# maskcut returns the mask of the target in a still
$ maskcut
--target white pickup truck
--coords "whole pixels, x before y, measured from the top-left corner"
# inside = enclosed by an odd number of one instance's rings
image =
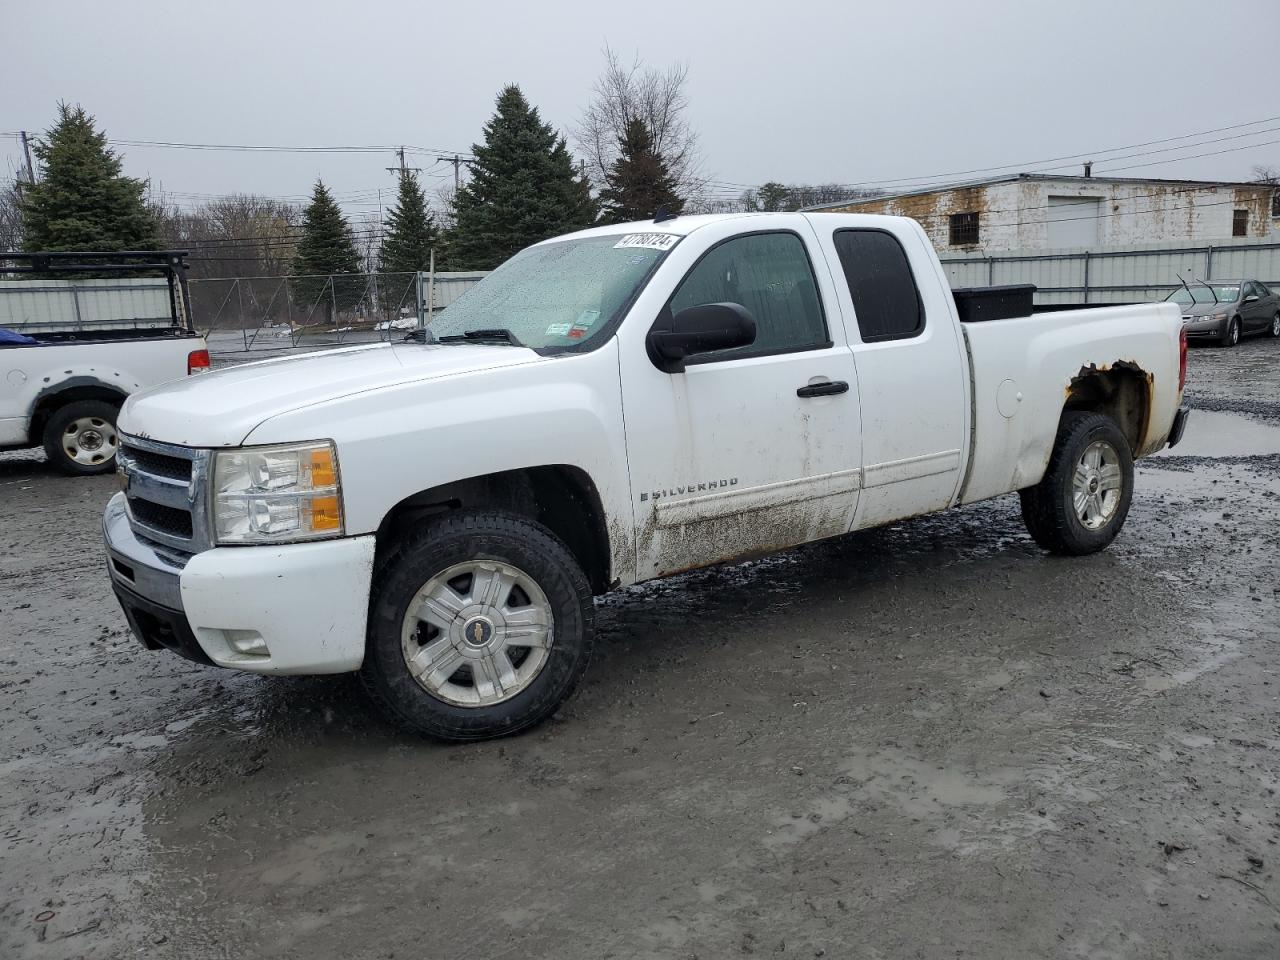
[[[1117,536],[1131,503],[1134,460],[1174,443],[1181,435],[1185,347],[1177,305],[1161,304],[1032,313],[1029,288],[953,293],[923,230],[911,220],[877,216],[787,213],[689,217],[592,229],[536,244],[504,264],[408,342],[359,347],[250,364],[133,396],[121,412],[123,492],[110,501],[104,520],[110,575],[133,629],[148,648],[167,647],[198,661],[267,674],[360,672],[373,698],[400,724],[438,737],[462,741],[514,732],[546,718],[571,693],[586,669],[593,638],[593,593],[1019,491],[1027,526],[1038,544],[1065,555],[1097,552]]]
[[[114,471],[118,439],[115,418],[129,394],[169,380],[208,370],[209,358],[206,343],[190,326],[185,284],[183,252],[146,252],[132,253],[0,253],[0,351],[0,451],[43,446],[51,466],[73,476]]]

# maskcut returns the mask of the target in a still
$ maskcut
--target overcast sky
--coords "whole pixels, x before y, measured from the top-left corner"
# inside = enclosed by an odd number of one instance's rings
[[[46,130],[59,99],[84,104],[112,139],[305,146],[406,144],[466,152],[479,137],[500,86],[515,81],[551,124],[567,132],[589,98],[605,45],[659,67],[688,63],[689,117],[699,134],[705,175],[724,183],[871,181],[916,178],[1001,165],[1043,170],[1047,159],[1097,150],[1095,172],[1142,163],[1117,175],[1247,180],[1254,164],[1280,165],[1280,142],[1192,159],[1182,157],[1280,139],[1280,119],[1196,138],[1233,140],[1154,153],[1170,144],[1117,152],[1144,154],[1106,163],[1104,150],[1280,116],[1274,47],[1280,32],[1278,0],[1111,0],[1107,2],[784,2],[457,2],[220,2],[198,4],[0,0],[5,63],[0,132]],[[344,155],[235,153],[126,146],[125,170],[181,196],[246,192],[300,198],[319,175],[356,211],[376,209],[376,188],[391,189],[391,153]],[[452,178],[452,168],[418,156],[431,189]],[[20,158],[15,138],[0,137],[0,173],[14,170]]]

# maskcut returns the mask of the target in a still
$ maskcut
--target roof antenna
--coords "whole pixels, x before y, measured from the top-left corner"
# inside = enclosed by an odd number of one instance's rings
[[[653,222],[658,223],[678,218],[678,213],[673,212],[665,205],[660,205],[654,215]]]

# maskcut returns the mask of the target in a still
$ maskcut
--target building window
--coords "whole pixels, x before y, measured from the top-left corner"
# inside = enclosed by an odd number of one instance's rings
[[[976,245],[979,241],[979,214],[974,212],[952,214],[949,219],[950,229],[950,246],[957,246]]]
[[[1280,218],[1280,190],[1273,192],[1271,208],[1271,216],[1274,218]]]
[[[1248,213],[1247,209],[1235,209],[1233,214],[1232,237],[1244,237],[1248,236]]]

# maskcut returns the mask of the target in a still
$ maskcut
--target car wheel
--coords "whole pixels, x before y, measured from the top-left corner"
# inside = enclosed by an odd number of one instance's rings
[[[1239,342],[1241,334],[1241,325],[1238,317],[1234,317],[1229,319],[1227,326],[1220,338],[1219,342],[1222,347],[1235,347]]]
[[[116,426],[118,408],[104,401],[81,401],[68,404],[54,411],[46,423],[42,439],[44,449],[51,465],[61,472],[71,475],[91,475],[109,472],[115,469],[115,459],[119,441]]]
[[[573,692],[586,669],[594,638],[593,604],[587,579],[569,549],[543,525],[509,513],[461,511],[440,517],[395,545],[375,569],[367,649],[360,675],[370,696],[394,722],[412,731],[451,741],[479,740],[516,733],[548,718]]]
[[[1047,472],[1039,484],[1020,492],[1022,513],[1028,531],[1037,544],[1051,552],[1068,555],[1083,555],[1100,551],[1110,544],[1123,526],[1131,503],[1133,483],[1133,463],[1128,441],[1113,419],[1105,415],[1082,412],[1067,412],[1061,421]]]
[[[1280,338],[1280,312],[1277,312],[1272,319],[1268,331],[1268,335],[1273,338]]]

